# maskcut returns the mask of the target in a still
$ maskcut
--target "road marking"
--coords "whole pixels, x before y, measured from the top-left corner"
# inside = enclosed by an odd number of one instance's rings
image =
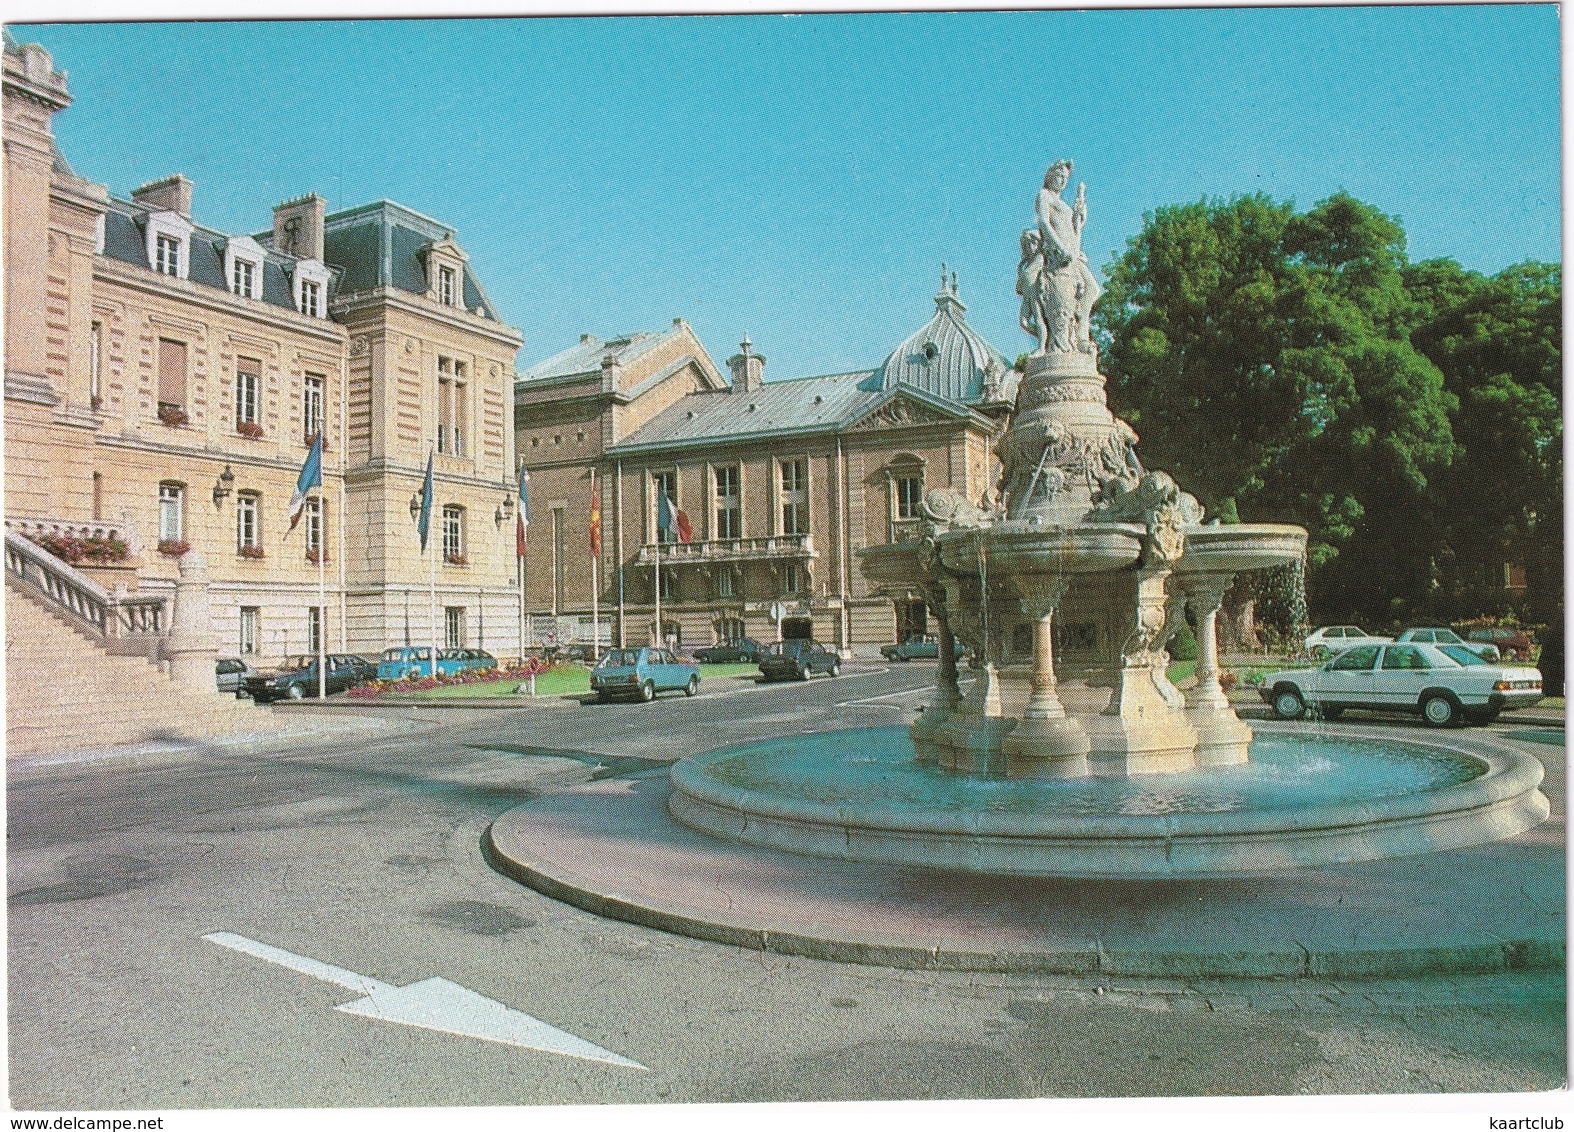
[[[919,687],[857,699],[837,702],[834,706],[839,707],[873,703],[883,700],[934,692],[934,685],[925,685]],[[964,679],[958,682],[964,684],[972,683],[970,680]]]
[[[356,992],[366,996],[337,1006],[336,1010],[369,1018],[643,1070],[648,1068],[438,976],[400,987],[228,932],[213,932],[201,938]]]

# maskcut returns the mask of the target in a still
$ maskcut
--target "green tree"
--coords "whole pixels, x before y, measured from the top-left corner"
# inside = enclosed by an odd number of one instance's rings
[[[1144,460],[1170,471],[1218,516],[1298,522],[1309,529],[1312,607],[1384,620],[1424,597],[1438,534],[1415,520],[1426,509],[1433,478],[1450,464],[1455,451],[1451,417],[1458,403],[1435,364],[1410,344],[1409,328],[1426,311],[1406,286],[1405,236],[1397,221],[1342,192],[1304,213],[1260,195],[1168,207],[1154,212],[1109,272],[1110,282],[1097,312],[1117,409],[1141,432]]]

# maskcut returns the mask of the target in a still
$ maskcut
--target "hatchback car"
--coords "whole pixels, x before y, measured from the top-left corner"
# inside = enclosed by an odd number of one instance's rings
[[[216,660],[215,668],[217,690],[221,693],[229,693],[243,698],[246,694],[245,681],[247,677],[256,675],[255,671],[246,661],[231,657],[221,657]]]
[[[880,651],[886,659],[896,661],[909,661],[915,659],[933,659],[938,657],[938,643],[935,635],[915,635],[898,644],[883,646]]]
[[[751,638],[743,637],[720,642],[715,645],[697,649],[694,654],[695,660],[700,663],[756,663],[763,646]]]
[[[1492,645],[1498,649],[1504,659],[1512,661],[1529,658],[1533,644],[1528,634],[1521,629],[1504,626],[1480,628],[1469,631],[1467,640],[1472,643],[1483,643]]]
[[[840,674],[840,661],[838,655],[813,640],[785,640],[770,644],[757,662],[763,679],[767,681],[786,679],[808,680],[814,672],[823,672],[834,678]]]
[[[1321,627],[1315,630],[1304,639],[1304,646],[1307,654],[1317,659],[1325,659],[1346,649],[1360,645],[1389,642],[1393,638],[1367,633],[1355,625]]]
[[[1532,706],[1542,698],[1540,673],[1534,669],[1500,667],[1457,644],[1394,643],[1361,646],[1345,651],[1317,669],[1280,671],[1266,675],[1259,692],[1280,718],[1297,719],[1312,709],[1326,719],[1336,719],[1347,707],[1419,714],[1428,725],[1443,727],[1465,722],[1488,723],[1504,710]]]
[[[634,698],[648,703],[661,691],[681,690],[690,697],[697,694],[701,680],[698,668],[691,663],[676,658],[669,650],[655,647],[612,649],[605,653],[590,675],[591,689],[598,703],[614,698]]]
[[[1401,643],[1417,643],[1460,646],[1467,649],[1487,661],[1494,662],[1500,658],[1500,653],[1496,646],[1488,642],[1466,641],[1450,629],[1442,628],[1412,628],[1402,632],[1394,639]]]
[[[412,677],[431,676],[431,661],[432,653],[430,647],[407,647],[385,649],[377,665],[376,678],[383,681],[394,681]]]
[[[282,698],[298,700],[316,696],[318,689],[317,657],[313,656],[289,657],[280,669],[246,678],[246,690],[256,702],[263,703]],[[331,695],[376,678],[378,668],[361,657],[344,654],[328,654],[324,691]]]

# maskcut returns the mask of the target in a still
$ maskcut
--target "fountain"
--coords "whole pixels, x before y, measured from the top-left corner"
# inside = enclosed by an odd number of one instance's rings
[[[669,810],[680,822],[711,834],[820,856],[1013,874],[1136,877],[1228,875],[1417,853],[1490,841],[1523,832],[1548,816],[1539,762],[1506,749],[1484,756],[1421,742],[1346,740],[1302,729],[1259,741],[1233,711],[1221,685],[1215,622],[1224,595],[1237,573],[1294,562],[1305,554],[1306,531],[1290,525],[1209,521],[1199,503],[1164,472],[1142,466],[1135,431],[1109,411],[1088,318],[1099,289],[1080,246],[1088,209],[1083,185],[1069,206],[1062,198],[1072,166],[1060,161],[1050,168],[1035,206],[1036,225],[1023,232],[1018,284],[1022,328],[1036,339],[1000,450],[1003,472],[996,494],[976,503],[942,488],[927,493],[923,530],[911,540],[862,550],[864,576],[890,594],[922,594],[938,623],[939,659],[934,699],[910,728],[809,736],[711,752],[676,764]],[[1167,679],[1167,647],[1189,609],[1198,626],[1197,686],[1185,695]],[[964,696],[957,662],[964,651],[974,679]]]

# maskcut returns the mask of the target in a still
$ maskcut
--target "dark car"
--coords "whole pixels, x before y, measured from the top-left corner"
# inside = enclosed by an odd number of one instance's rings
[[[1505,660],[1514,661],[1529,658],[1533,643],[1524,630],[1503,626],[1472,629],[1468,634],[1468,641],[1491,644],[1497,648]]]
[[[811,640],[786,640],[773,643],[761,654],[757,662],[763,679],[769,681],[784,679],[808,680],[813,673],[823,672],[834,678],[840,674],[840,660],[836,653]]]
[[[908,661],[919,658],[933,659],[938,657],[938,643],[935,635],[915,635],[898,644],[883,646],[880,651],[886,659],[896,661]]]
[[[298,700],[316,696],[318,689],[317,657],[313,656],[289,657],[280,669],[246,678],[246,690],[256,702],[263,703],[282,698]],[[376,678],[378,667],[358,656],[343,654],[328,654],[325,692],[332,694]]]
[[[708,664],[735,663],[756,663],[764,646],[750,638],[744,637],[727,640],[712,646],[697,649],[693,655],[696,662]]]

